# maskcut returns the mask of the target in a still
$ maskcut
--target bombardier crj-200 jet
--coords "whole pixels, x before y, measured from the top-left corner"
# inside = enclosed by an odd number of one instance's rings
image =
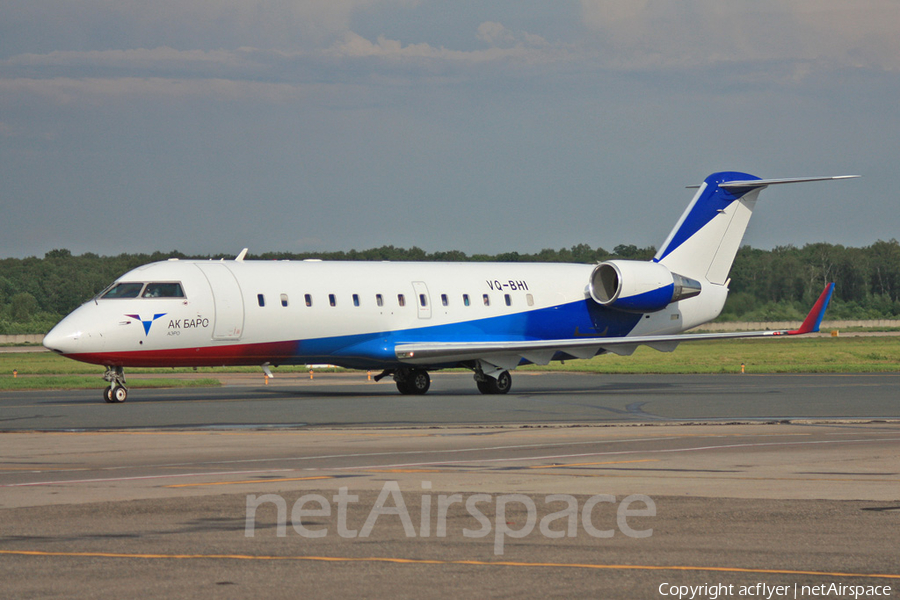
[[[44,339],[44,346],[69,358],[106,366],[104,398],[109,402],[124,402],[127,396],[124,367],[259,365],[271,376],[270,365],[328,363],[352,369],[381,370],[377,378],[392,375],[401,394],[424,394],[430,387],[429,371],[453,367],[472,369],[479,392],[499,395],[511,390],[511,371],[520,365],[590,357],[609,352],[628,356],[640,345],[671,352],[680,342],[719,338],[791,335],[817,331],[834,285],[828,285],[798,330],[711,334],[681,334],[717,317],[725,304],[729,282],[728,275],[761,190],[772,185],[848,178],[853,176],[765,180],[739,172],[718,172],[707,177],[654,258],[648,262],[616,259],[596,264],[327,262],[319,261],[245,261],[246,249],[229,261],[172,260],[147,264],[125,274],[104,291],[63,319]]]

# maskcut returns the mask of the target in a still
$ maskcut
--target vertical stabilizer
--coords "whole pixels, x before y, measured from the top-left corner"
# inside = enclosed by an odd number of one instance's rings
[[[725,285],[733,261],[740,246],[760,191],[771,185],[849,179],[859,177],[855,175],[824,177],[773,179],[761,179],[752,175],[736,172],[720,172],[709,175],[700,186],[695,196],[653,260],[666,266],[672,272],[695,279],[719,285]]]
[[[754,208],[759,192],[765,186],[756,184],[764,180],[749,174],[734,172],[721,172],[710,175],[699,187],[697,193],[657,254],[653,261],[663,263],[670,271],[699,280],[721,285],[725,283],[736,253],[739,248]],[[747,183],[746,187],[722,187],[729,182]]]

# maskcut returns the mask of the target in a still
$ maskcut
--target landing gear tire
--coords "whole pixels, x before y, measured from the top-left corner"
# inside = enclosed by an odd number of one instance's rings
[[[511,374],[507,371],[502,371],[496,378],[487,376],[484,380],[476,380],[476,384],[479,391],[483,394],[490,394],[495,395],[508,393],[511,388]]]
[[[398,389],[402,394],[409,395],[423,395],[429,390],[431,381],[429,375],[426,371],[418,369],[411,369],[404,379],[397,379],[396,384]]]
[[[107,370],[104,374],[103,379],[111,384],[104,391],[104,400],[108,403],[122,403],[126,401],[128,392],[125,386],[125,380],[124,369],[120,366],[116,367],[112,366],[107,366]]]
[[[116,386],[111,389],[112,402],[118,403],[122,403],[126,401],[127,397],[127,388],[120,386]]]

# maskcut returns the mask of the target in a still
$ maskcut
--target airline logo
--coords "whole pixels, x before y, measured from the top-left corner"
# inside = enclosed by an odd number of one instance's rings
[[[132,319],[134,319],[142,323],[145,332],[145,336],[150,334],[149,333],[152,323],[154,322],[168,313],[153,314],[155,315],[149,320],[143,320],[140,315],[132,314],[124,315]]]

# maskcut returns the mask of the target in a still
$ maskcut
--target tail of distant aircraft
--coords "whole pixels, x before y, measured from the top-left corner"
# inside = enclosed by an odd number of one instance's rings
[[[673,273],[718,285],[725,285],[733,262],[742,240],[760,192],[770,185],[852,178],[850,176],[780,179],[764,180],[749,174],[737,172],[719,172],[711,175],[701,184],[695,196],[653,260],[665,266]]]

